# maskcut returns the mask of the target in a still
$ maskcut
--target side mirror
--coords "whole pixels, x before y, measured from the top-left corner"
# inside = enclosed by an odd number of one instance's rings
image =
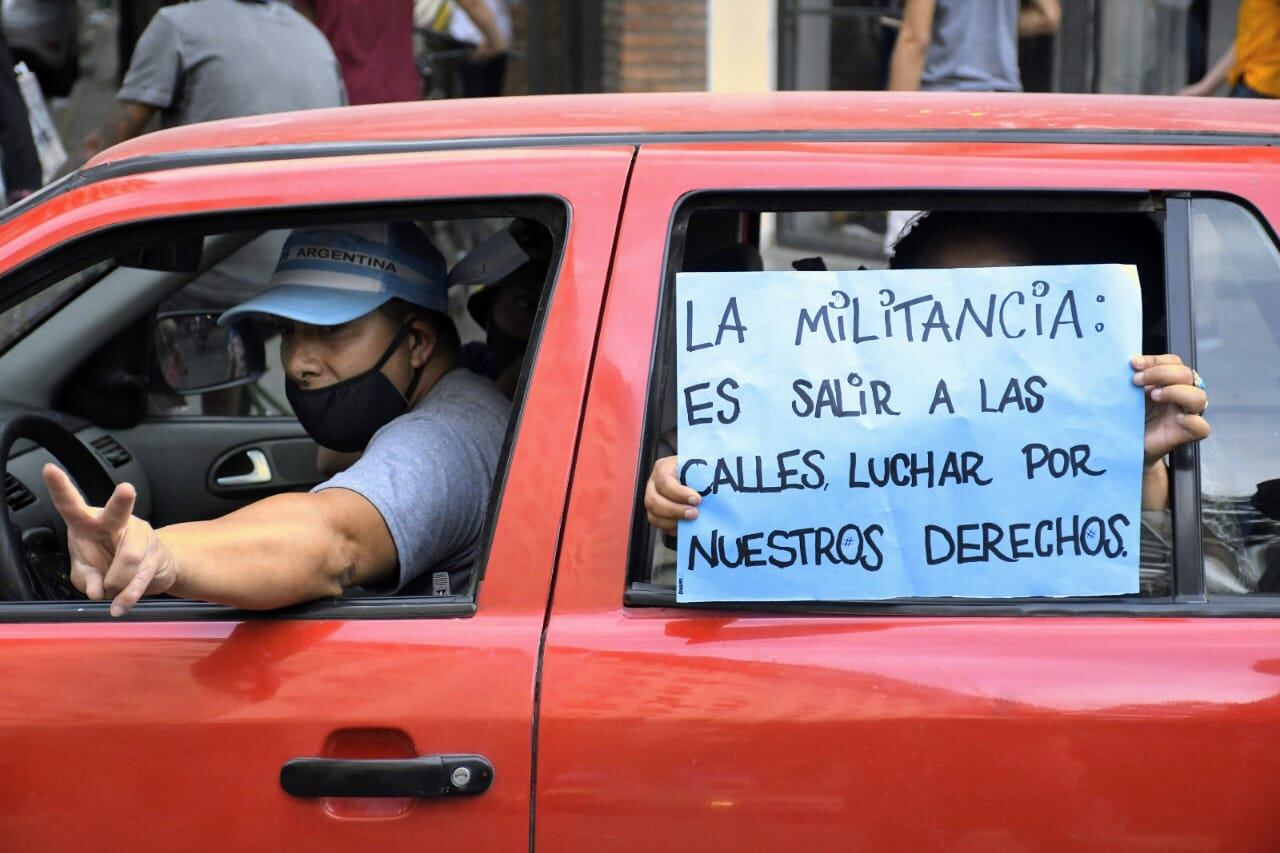
[[[162,313],[157,316],[152,330],[155,373],[169,389],[178,394],[196,394],[242,386],[255,382],[265,371],[265,348],[261,337],[251,324],[242,322],[223,327],[216,324],[219,313],[200,310],[188,310]]]
[[[115,251],[114,258],[119,265],[123,267],[153,270],[168,272],[195,272],[199,270],[203,247],[203,238],[199,236],[187,238],[177,238],[169,240],[159,240],[123,246]]]

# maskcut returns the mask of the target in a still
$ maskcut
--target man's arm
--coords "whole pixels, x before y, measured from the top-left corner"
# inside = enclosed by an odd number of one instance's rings
[[[174,525],[156,530],[143,520],[131,515],[135,494],[131,485],[119,485],[104,509],[90,508],[63,470],[47,464],[43,475],[56,508],[67,523],[72,582],[93,601],[112,597],[112,615],[123,615],[145,594],[165,593],[248,609],[270,609],[341,594],[348,586],[373,584],[389,578],[398,566],[395,544],[379,512],[366,499],[351,491],[335,487],[318,493],[274,495],[216,520]]]
[[[498,25],[496,17],[485,0],[455,0],[484,36],[485,42],[475,51],[476,59],[485,59],[506,52],[509,46]]]
[[[903,13],[902,22],[891,58],[890,67],[889,90],[912,91],[919,89],[932,35],[932,26],[937,0],[907,0]]]
[[[181,39],[165,8],[157,12],[139,38],[117,97],[121,105],[102,127],[86,136],[82,145],[86,159],[112,145],[141,134],[156,111],[172,108],[178,95],[183,71]]]
[[[1019,37],[1046,35],[1053,34],[1059,29],[1061,22],[1061,10],[1058,0],[1024,0],[1019,12],[1017,24],[1017,32]]]
[[[363,496],[345,489],[329,489],[315,493],[274,495],[216,520],[169,526],[157,532],[161,543],[173,556],[177,576],[169,593],[185,598],[217,602],[248,609],[270,609],[341,594],[348,586],[373,584],[388,578],[398,565],[395,545],[380,514]]]
[[[1208,96],[1213,94],[1219,87],[1225,83],[1231,70],[1236,63],[1237,57],[1236,49],[1234,43],[1212,67],[1201,80],[1182,89],[1178,94],[1185,96]]]
[[[133,102],[121,102],[117,109],[100,128],[87,135],[83,142],[83,154],[86,160],[113,145],[141,134],[157,110],[150,105]]]

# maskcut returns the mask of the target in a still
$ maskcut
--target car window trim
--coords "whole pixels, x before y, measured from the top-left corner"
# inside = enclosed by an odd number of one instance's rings
[[[0,602],[0,624],[19,624],[103,622],[238,622],[267,619],[276,620],[316,620],[460,618],[474,616],[478,608],[476,601],[460,596],[438,597],[423,596],[403,597],[383,597],[364,596],[318,601],[280,609],[260,611],[239,609],[200,601],[143,599],[123,618],[110,616],[110,601]]]
[[[316,226],[338,222],[380,221],[396,215],[409,216],[427,207],[438,216],[463,212],[474,218],[497,218],[512,215],[510,211],[517,210],[519,215],[558,216],[557,209],[563,210],[567,227],[569,202],[561,196],[549,193],[523,195],[481,195],[462,197],[382,200],[365,202],[328,202],[297,205],[273,205],[227,208],[222,210],[129,220],[84,232],[47,248],[0,275],[0,312],[58,280],[92,264],[94,258],[105,257],[124,240],[128,240],[137,232],[137,241],[153,241],[186,236],[194,232],[207,234],[270,227],[285,217],[296,227]]]
[[[1194,443],[1177,448],[1169,457],[1169,485],[1173,531],[1173,591],[1176,602],[1201,603],[1206,600],[1201,525],[1199,447]],[[1165,228],[1166,329],[1169,352],[1179,355],[1187,365],[1196,366],[1191,290],[1190,193],[1172,192],[1166,197]]]

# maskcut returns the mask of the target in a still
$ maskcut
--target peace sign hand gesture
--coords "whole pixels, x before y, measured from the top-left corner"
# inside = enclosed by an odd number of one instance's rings
[[[145,594],[156,594],[166,592],[176,581],[175,561],[150,524],[132,515],[136,496],[134,487],[127,483],[118,485],[103,508],[90,507],[66,473],[54,464],[45,464],[42,474],[54,505],[66,524],[72,583],[91,600],[100,600],[109,595],[113,599],[110,611],[112,616],[122,616]]]

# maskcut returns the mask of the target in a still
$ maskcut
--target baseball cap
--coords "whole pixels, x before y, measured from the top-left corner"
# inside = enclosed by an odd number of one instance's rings
[[[539,292],[545,281],[552,253],[551,235],[546,227],[526,219],[516,219],[508,227],[498,230],[482,241],[454,266],[449,275],[450,285],[484,285],[469,296],[467,307],[472,318],[483,327],[488,319],[499,291],[505,287],[516,286]]]
[[[422,230],[408,221],[294,230],[286,241],[267,290],[221,314],[217,322],[223,326],[246,314],[266,314],[315,325],[338,325],[364,316],[394,298],[442,313],[448,313],[448,289],[447,266],[440,252]]]

